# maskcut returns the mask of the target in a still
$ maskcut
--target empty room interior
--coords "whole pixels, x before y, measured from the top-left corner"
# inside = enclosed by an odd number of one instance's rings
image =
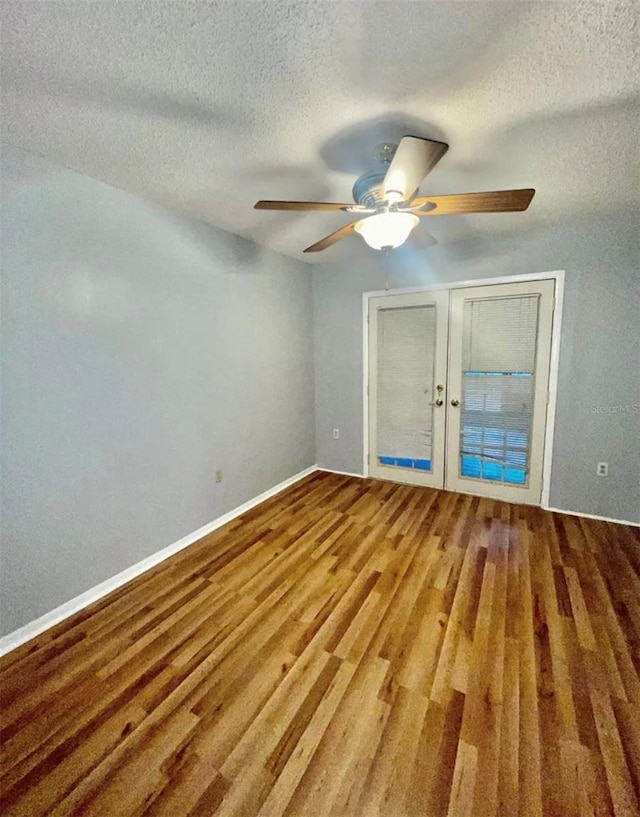
[[[640,817],[640,6],[633,0],[5,0],[0,11],[2,212],[0,663],[0,812],[11,817]]]

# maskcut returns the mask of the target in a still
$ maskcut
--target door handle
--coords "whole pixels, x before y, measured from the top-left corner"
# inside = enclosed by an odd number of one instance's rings
[[[460,405],[460,401],[457,399],[452,399],[451,402],[451,406],[456,407],[457,407]]]
[[[437,399],[431,403],[433,406],[440,407],[443,405],[443,400],[440,398]]]

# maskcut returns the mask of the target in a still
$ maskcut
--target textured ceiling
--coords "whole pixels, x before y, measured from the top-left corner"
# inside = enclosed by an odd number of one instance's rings
[[[502,1],[376,0],[253,1],[105,0],[5,0],[2,10],[3,140],[297,258],[303,248],[350,219],[346,214],[259,213],[251,208],[258,197],[350,201],[354,177],[373,166],[370,151],[377,143],[408,133],[446,140],[452,148],[420,189],[429,194],[534,186],[538,192],[527,213],[444,217],[427,220],[429,229],[441,242],[454,244],[478,233],[526,232],[543,224],[626,212],[638,203],[639,4],[631,0]],[[371,252],[356,235],[329,251],[304,260],[324,261]]]

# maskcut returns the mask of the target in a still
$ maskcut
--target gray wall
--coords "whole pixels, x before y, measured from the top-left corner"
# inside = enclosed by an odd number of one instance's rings
[[[361,253],[361,262],[314,267],[312,296],[310,268],[211,227],[170,213],[123,192],[14,149],[3,150],[2,369],[2,633],[10,632],[142,559],[316,461],[323,467],[362,473],[362,292],[384,287],[403,287],[564,268],[567,273],[551,503],[565,509],[640,521],[640,415],[593,411],[593,406],[639,405],[638,224],[626,216],[536,231],[519,240],[490,236],[414,254],[400,249],[386,264],[373,251]],[[314,426],[312,320],[315,326],[316,422]],[[608,479],[595,477],[595,464],[602,459],[611,463]],[[214,484],[214,471],[224,470],[224,482]]]
[[[553,464],[550,499],[552,507],[640,522],[640,405],[639,228],[637,217],[620,214],[614,219],[597,218],[591,223],[542,228],[519,239],[492,236],[415,253],[406,248],[394,252],[385,263],[371,251],[357,263],[314,268],[317,463],[322,467],[362,474],[363,467],[362,328],[362,292],[383,289],[387,279],[393,288],[565,269],[566,276]],[[596,462],[609,461],[609,478],[596,477]],[[631,408],[628,414],[610,408],[621,404]],[[331,429],[340,428],[340,438],[334,441]]]
[[[2,634],[20,627],[315,462],[314,430],[311,273],[308,266],[260,248],[240,238],[168,212],[121,191],[13,149],[3,154],[2,375]],[[224,482],[214,484],[214,471],[223,468]]]

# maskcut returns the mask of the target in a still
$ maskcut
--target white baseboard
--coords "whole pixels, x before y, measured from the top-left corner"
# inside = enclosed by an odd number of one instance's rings
[[[567,515],[581,517],[595,520],[608,522],[618,524],[622,524],[634,527],[640,527],[640,523],[631,521],[580,512],[566,510],[548,506],[543,506],[544,510]]]
[[[336,474],[354,477],[361,479],[367,478],[362,474],[360,474],[332,469],[321,466],[316,466],[317,470],[331,473]]]
[[[300,472],[184,537],[58,607],[0,639],[0,656],[14,649],[115,590],[198,540],[312,473],[319,469],[314,465]]]

